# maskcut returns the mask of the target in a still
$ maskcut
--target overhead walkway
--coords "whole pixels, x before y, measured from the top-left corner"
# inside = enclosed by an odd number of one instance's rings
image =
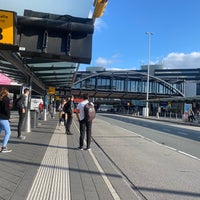
[[[116,98],[125,99],[144,100],[146,99],[147,77],[148,76],[147,71],[137,70],[128,70],[116,71],[112,70],[108,71],[92,71],[79,71],[76,75],[76,79],[72,86],[71,91],[75,96],[79,96],[84,93],[88,93],[90,97],[103,98]],[[180,97],[184,96],[183,92],[178,87],[163,80],[156,76],[150,75],[149,78],[149,99],[157,99],[173,97]]]

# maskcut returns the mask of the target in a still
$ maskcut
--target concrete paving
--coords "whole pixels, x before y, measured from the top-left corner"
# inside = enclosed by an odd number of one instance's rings
[[[17,116],[15,115],[11,120],[12,134],[8,145],[13,151],[10,153],[0,153],[0,200],[21,200],[25,199],[32,200],[43,200],[47,199],[58,200],[69,200],[67,199],[76,200],[116,200],[120,198],[107,177],[118,180],[118,186],[120,184],[132,195],[128,195],[133,199],[137,199],[132,193],[131,189],[124,185],[124,181],[120,174],[115,171],[109,161],[94,143],[92,143],[92,151],[85,150],[81,151],[77,149],[79,142],[79,133],[78,124],[75,119],[72,128],[73,135],[66,135],[65,132],[64,126],[58,127],[57,123],[59,119],[49,119],[46,121],[38,121],[40,125],[33,129],[32,129],[30,133],[24,133],[26,136],[26,140],[20,140],[16,138],[17,134]],[[99,157],[104,158],[101,162],[105,165],[104,171],[93,153],[95,151]],[[2,133],[0,139],[2,140],[4,132]]]
[[[38,126],[32,129],[30,133],[25,133],[27,140],[20,140],[16,138],[17,134],[17,115],[13,115],[11,120],[12,134],[8,145],[13,151],[10,153],[0,154],[0,200],[55,200],[130,200],[147,199],[139,190],[129,183],[124,173],[130,174],[131,181],[140,185],[140,190],[148,194],[150,189],[155,189],[158,185],[155,183],[152,184],[151,179],[146,180],[149,185],[149,187],[142,183],[140,177],[144,176],[141,170],[148,169],[148,165],[141,166],[140,153],[136,151],[137,147],[142,149],[143,153],[148,146],[153,152],[158,154],[162,148],[157,146],[155,150],[154,144],[147,142],[137,136],[131,135],[131,141],[135,143],[133,153],[138,162],[134,162],[130,158],[131,154],[123,159],[128,162],[121,161],[119,144],[124,147],[124,151],[130,151],[130,136],[128,132],[115,127],[110,127],[101,120],[95,119],[93,126],[95,126],[94,140],[91,145],[92,151],[85,150],[81,151],[77,149],[79,142],[79,130],[77,121],[75,119],[72,126],[72,131],[73,135],[66,135],[63,125],[59,130],[57,116],[53,119],[49,119],[46,121],[39,120]],[[128,139],[126,144],[120,144],[120,140],[115,140],[121,137],[122,131]],[[124,172],[119,170],[110,158],[112,157]],[[200,198],[198,192],[194,193],[188,193]],[[135,167],[137,173],[133,173],[132,168],[129,164]],[[149,177],[152,177],[151,173],[152,168],[149,168]],[[115,142],[117,142],[116,148],[110,148],[114,146]],[[106,135],[105,139],[111,139],[106,141],[102,138]],[[170,152],[164,152],[168,157]],[[152,161],[150,158],[144,162]],[[110,133],[114,133],[114,136],[111,137]],[[3,132],[0,137],[2,141]],[[194,166],[199,166],[196,162]],[[159,163],[158,159],[155,163]]]

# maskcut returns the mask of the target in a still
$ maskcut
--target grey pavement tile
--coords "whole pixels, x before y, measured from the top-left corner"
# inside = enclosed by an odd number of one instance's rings
[[[10,190],[6,188],[0,187],[0,199],[6,200],[4,199],[9,199],[10,195],[12,194],[12,190]]]
[[[6,179],[3,179],[1,176],[0,179],[0,184],[1,188],[3,188],[9,191],[13,191],[16,187],[16,184],[18,183],[15,183]]]
[[[0,154],[0,199],[7,200],[25,200],[28,192],[35,176],[37,171],[37,169],[40,165],[42,159],[48,145],[57,123],[55,120],[50,122],[42,122],[42,125],[36,129],[32,129],[32,133],[25,133],[27,139],[23,141],[16,139],[16,127],[12,127],[12,135],[9,141],[9,146],[13,151],[10,153],[4,154]],[[16,124],[13,125],[16,126]]]
[[[4,170],[6,172],[17,174],[20,175],[18,174],[22,174],[24,173],[24,169],[20,164],[19,166],[16,162],[9,158],[5,158],[4,161],[1,157],[0,161],[1,165],[0,163],[0,168]],[[13,163],[14,161],[14,165]]]
[[[12,174],[8,172],[3,172],[5,171],[1,170],[0,175],[1,178],[6,180],[10,180],[12,182],[17,184],[20,178],[21,177],[16,174]]]

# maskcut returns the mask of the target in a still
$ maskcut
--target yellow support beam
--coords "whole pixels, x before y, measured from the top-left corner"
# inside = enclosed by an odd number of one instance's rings
[[[93,6],[94,4],[95,10],[94,8],[93,18],[98,18],[102,16],[106,6],[108,2],[108,0],[94,0]]]

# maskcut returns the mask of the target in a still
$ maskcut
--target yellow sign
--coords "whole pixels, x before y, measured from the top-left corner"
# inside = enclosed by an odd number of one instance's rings
[[[48,89],[49,94],[55,94],[56,92],[56,88],[54,87],[49,87],[49,91]]]
[[[7,44],[14,45],[15,41],[15,27],[16,17],[16,13],[11,11],[6,11],[0,10],[0,43],[5,44]]]
[[[56,100],[59,101],[60,100],[60,96],[56,96]]]

